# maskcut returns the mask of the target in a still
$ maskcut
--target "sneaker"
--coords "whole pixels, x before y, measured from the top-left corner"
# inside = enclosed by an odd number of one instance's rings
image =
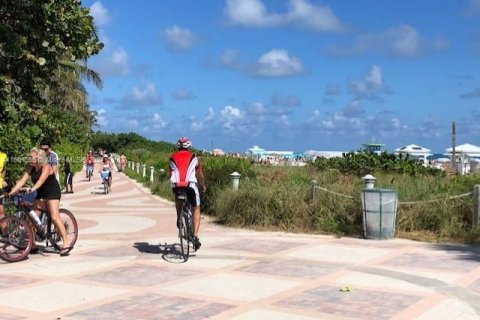
[[[193,240],[193,246],[195,251],[197,251],[201,246],[201,244],[198,237],[194,237]]]

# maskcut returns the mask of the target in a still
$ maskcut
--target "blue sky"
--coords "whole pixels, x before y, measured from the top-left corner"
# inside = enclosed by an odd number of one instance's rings
[[[179,136],[189,136],[195,147],[201,149],[221,148],[227,151],[243,151],[255,144],[269,150],[357,150],[362,143],[373,141],[385,143],[389,151],[413,143],[441,152],[451,145],[451,123],[456,122],[457,143],[480,144],[480,0],[401,0],[349,0],[327,1],[301,0],[195,0],[151,1],[104,0],[81,2],[90,8],[105,48],[101,53],[88,61],[89,67],[99,72],[104,80],[104,89],[100,91],[87,84],[90,108],[98,112],[98,129],[109,132],[136,132],[151,139],[175,142]]]

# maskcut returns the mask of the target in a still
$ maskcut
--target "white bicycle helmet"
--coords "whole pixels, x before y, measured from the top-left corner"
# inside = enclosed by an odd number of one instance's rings
[[[178,139],[177,144],[177,148],[182,149],[187,149],[191,147],[191,141],[186,137],[182,137]]]

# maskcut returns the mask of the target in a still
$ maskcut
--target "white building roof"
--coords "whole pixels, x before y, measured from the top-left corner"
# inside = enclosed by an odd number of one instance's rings
[[[460,145],[459,145],[455,147],[455,152],[459,154],[465,154],[471,156],[480,156],[480,147],[478,146],[467,143],[464,144]],[[451,147],[444,150],[448,153],[452,153],[453,152],[453,148]]]
[[[419,146],[414,144],[412,144],[399,148],[395,149],[395,152],[398,153],[407,153],[413,155],[429,155],[431,151],[431,150],[424,147]]]

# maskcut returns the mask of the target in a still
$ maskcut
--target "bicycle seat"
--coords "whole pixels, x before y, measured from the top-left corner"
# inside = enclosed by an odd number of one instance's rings
[[[177,199],[182,200],[188,199],[187,198],[187,196],[185,192],[181,191],[180,190],[177,194]]]

